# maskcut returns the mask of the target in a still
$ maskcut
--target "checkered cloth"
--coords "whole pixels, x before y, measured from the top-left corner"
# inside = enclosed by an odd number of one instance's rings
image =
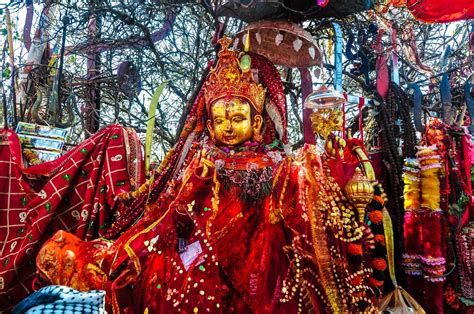
[[[86,292],[81,292],[65,286],[52,285],[43,288],[24,299],[13,309],[13,314],[71,314],[102,314],[106,313],[105,308],[105,291],[99,290],[94,290]]]
[[[84,240],[90,240],[105,234],[109,225],[121,215],[125,215],[125,206],[117,206],[116,195],[136,189],[145,181],[140,142],[134,131],[112,124],[56,160],[27,168],[23,168],[23,163],[20,143],[16,134],[10,130],[0,131],[0,312],[9,309],[31,292],[31,287],[35,274],[35,260],[37,252],[44,242],[60,229],[70,232]]]

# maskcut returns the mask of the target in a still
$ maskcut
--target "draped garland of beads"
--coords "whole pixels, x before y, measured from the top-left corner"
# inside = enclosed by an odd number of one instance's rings
[[[474,265],[473,256],[472,252],[474,252],[473,242],[474,236],[474,222],[471,222],[469,225],[463,228],[456,238],[456,243],[460,261],[458,262],[459,268],[459,275],[461,290],[464,298],[469,299],[474,299],[474,284],[473,280],[474,276]]]
[[[298,177],[299,181],[298,202],[302,207],[301,214],[307,215],[311,226],[311,236],[307,238],[303,235],[295,235],[291,246],[284,248],[290,262],[290,267],[288,273],[283,282],[281,302],[286,303],[293,299],[298,301],[298,311],[308,310],[306,299],[306,294],[311,293],[321,296],[326,306],[334,312],[370,312],[375,310],[373,304],[372,295],[373,288],[370,283],[370,277],[373,271],[364,262],[364,251],[362,244],[365,239],[367,229],[365,225],[360,223],[354,208],[332,176],[326,159],[322,166],[322,173],[315,169]],[[313,258],[305,250],[314,250],[313,256],[318,256],[317,260]],[[312,272],[312,266],[315,262],[317,273]],[[313,187],[319,187],[317,192]],[[310,174],[314,171],[314,176]]]
[[[399,153],[399,144],[396,139],[398,138],[396,128],[398,118],[396,114],[396,103],[392,102],[393,98],[389,97],[387,103],[381,102],[378,108],[378,116],[377,121],[380,132],[381,145],[383,154],[383,174],[386,179],[383,182],[385,190],[387,191],[388,199],[386,206],[388,210],[392,215],[394,232],[394,239],[397,248],[402,239],[403,225],[403,188],[401,182],[402,169],[401,164],[401,157]]]
[[[415,142],[416,144],[416,134],[411,113],[413,105],[412,104],[412,98],[398,85],[392,82],[391,81],[387,97],[387,106],[389,107],[390,119],[393,123],[399,120],[401,125],[400,136],[403,141],[402,149],[403,157],[408,158],[415,157],[416,151]]]

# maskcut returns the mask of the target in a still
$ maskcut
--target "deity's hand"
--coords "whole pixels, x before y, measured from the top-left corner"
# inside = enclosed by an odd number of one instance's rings
[[[346,145],[346,144],[345,140],[340,137],[339,137],[332,134],[331,135],[327,137],[325,144],[325,151],[328,156],[332,158],[336,158],[336,148],[339,155],[342,159],[344,155],[344,149]]]
[[[199,164],[202,169],[201,177],[207,177],[209,173],[209,170],[214,168],[214,163],[207,158],[207,152],[204,148],[201,152],[200,160]]]

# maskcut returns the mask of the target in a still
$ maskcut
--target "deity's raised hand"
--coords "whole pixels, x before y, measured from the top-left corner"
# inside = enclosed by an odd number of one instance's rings
[[[199,164],[202,169],[201,177],[205,177],[208,176],[210,167],[211,168],[214,168],[214,163],[206,157],[208,152],[204,148],[201,153]]]

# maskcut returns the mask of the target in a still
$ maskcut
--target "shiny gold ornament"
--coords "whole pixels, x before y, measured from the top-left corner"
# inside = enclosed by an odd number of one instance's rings
[[[357,210],[359,215],[359,221],[363,223],[365,216],[365,209],[367,205],[371,202],[374,196],[374,189],[370,181],[363,174],[359,167],[357,167],[353,176],[347,183],[345,187],[345,191],[348,198]]]
[[[310,116],[311,125],[314,132],[325,139],[334,131],[341,131],[344,126],[343,123],[343,113],[339,107],[346,101],[342,93],[336,90],[332,90],[322,85],[322,87],[310,94],[304,101],[304,108],[311,109],[313,110]]]
[[[211,69],[209,76],[204,86],[204,97],[208,114],[210,114],[211,105],[218,100],[223,98],[236,97],[246,100],[255,110],[259,115],[263,112],[266,94],[266,90],[262,85],[255,81],[251,71],[249,71],[251,58],[244,58],[244,68],[248,71],[242,71],[240,62],[237,53],[228,49],[233,40],[224,37],[218,41],[221,47],[219,54],[219,58],[216,66]]]
[[[346,102],[344,95],[339,91],[330,89],[325,86],[323,86],[316,90],[306,97],[304,104],[304,108],[311,109],[330,109],[339,108],[342,104]]]
[[[325,151],[327,155],[333,158],[337,157],[336,156],[336,152],[335,141],[337,144],[337,151],[341,159],[342,158],[344,157],[344,150],[346,146],[346,141],[340,137],[336,136],[335,139],[328,138],[325,142]]]
[[[314,111],[310,116],[311,125],[313,132],[322,136],[325,140],[333,131],[341,131],[342,129],[343,116],[342,111],[338,108],[329,108],[325,109],[314,109]]]
[[[342,112],[336,108],[336,110],[330,109],[321,109],[313,112],[310,116],[311,124],[313,131],[321,136],[325,139],[333,132],[342,130]]]

